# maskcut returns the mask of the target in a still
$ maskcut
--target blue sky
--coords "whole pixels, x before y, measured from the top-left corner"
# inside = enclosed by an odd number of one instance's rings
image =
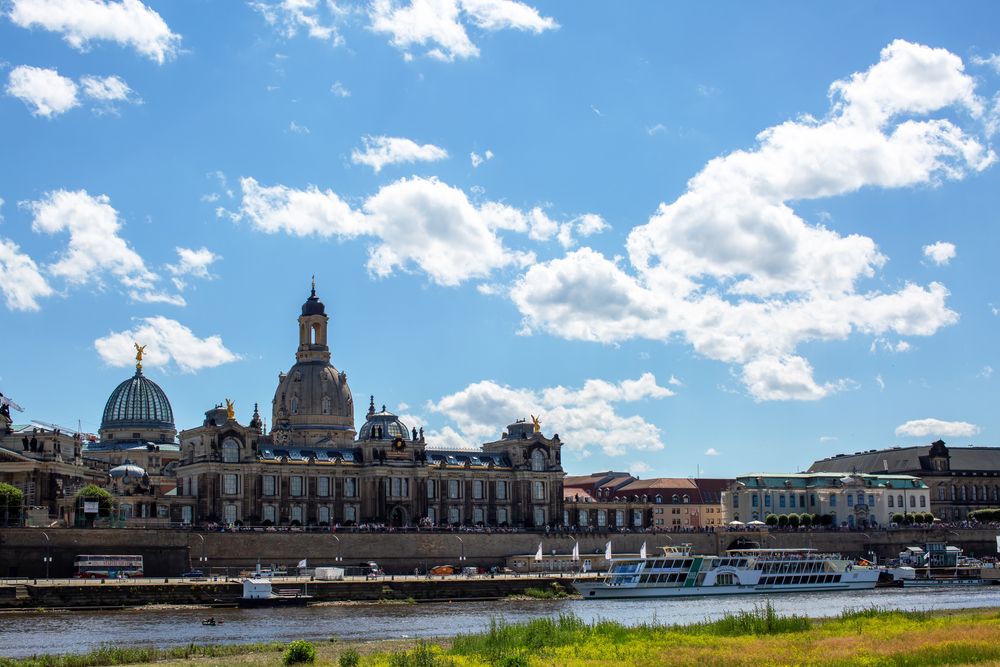
[[[268,423],[277,374],[293,363],[298,312],[313,273],[330,317],[333,363],[348,374],[361,422],[369,393],[445,447],[497,438],[507,422],[541,413],[544,430],[564,439],[569,473],[625,468],[643,476],[733,475],[750,470],[795,470],[834,453],[943,439],[956,445],[997,444],[998,222],[1000,191],[994,144],[1000,117],[1000,7],[983,1],[947,11],[930,3],[818,6],[730,3],[685,7],[670,3],[522,3],[505,0],[187,2],[9,0],[0,6],[0,328],[3,346],[0,389],[26,409],[19,417],[97,430],[106,396],[131,371],[133,338],[148,345],[146,372],[167,390],[181,429],[199,424],[203,411],[230,397],[244,422],[257,401]]]

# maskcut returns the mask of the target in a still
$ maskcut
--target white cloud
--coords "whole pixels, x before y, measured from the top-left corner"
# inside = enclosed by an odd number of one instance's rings
[[[884,380],[881,374],[877,374],[875,378],[876,383],[879,387],[880,391],[884,391],[886,385]]]
[[[506,247],[497,231],[504,230],[530,234],[536,216],[497,202],[473,203],[463,191],[434,179],[414,178],[400,180],[382,187],[357,210],[330,190],[322,191],[313,186],[300,190],[282,186],[262,186],[253,178],[242,178],[243,199],[240,210],[231,216],[235,221],[245,220],[258,230],[270,233],[283,232],[298,236],[313,235],[346,239],[369,236],[379,240],[369,250],[368,269],[373,275],[384,277],[415,264],[437,284],[452,286],[473,278],[485,278],[495,270],[508,266],[525,266],[534,260],[534,255]]]
[[[147,302],[160,302],[183,305],[183,298],[159,293],[156,284],[160,277],[148,269],[143,259],[119,234],[122,226],[117,212],[110,204],[110,199],[105,195],[91,196],[85,191],[58,190],[47,193],[42,200],[20,203],[34,214],[33,231],[49,234],[69,233],[67,248],[56,262],[45,267],[49,274],[64,279],[72,285],[81,285],[93,282],[102,287],[102,276],[108,272],[125,287],[133,300]]]
[[[989,379],[993,374],[994,370],[991,365],[984,365],[977,375],[977,376],[985,379]]]
[[[432,144],[426,144],[420,145],[410,139],[399,137],[377,136],[363,136],[364,151],[357,149],[352,150],[351,160],[355,164],[362,164],[372,167],[375,173],[379,173],[384,166],[393,164],[412,163],[420,161],[431,162],[445,159],[449,156],[445,150]]]
[[[820,442],[825,444],[826,443],[834,442],[838,440],[838,438],[834,436],[821,436],[819,439]]]
[[[975,56],[971,59],[974,64],[982,66],[988,66],[993,68],[998,73],[1000,73],[1000,54],[993,54],[987,57],[983,57]]]
[[[487,149],[482,156],[474,151],[470,153],[470,160],[473,167],[477,168],[485,162],[490,160],[495,156],[491,150]]]
[[[972,423],[956,421],[952,422],[931,418],[912,420],[906,422],[895,429],[895,436],[922,437],[970,437],[979,433],[980,428]]]
[[[344,86],[340,81],[336,81],[331,85],[330,92],[336,96],[342,98],[346,98],[351,96],[351,91]]]
[[[134,96],[134,91],[119,77],[114,75],[105,77],[88,76],[81,78],[80,83],[86,96],[97,100],[110,102],[121,101],[129,101]]]
[[[876,337],[872,342],[869,349],[873,354],[880,350],[889,353],[905,353],[913,350],[913,346],[908,341],[902,340],[894,342],[884,337]]]
[[[924,256],[932,261],[938,266],[947,265],[956,255],[956,247],[953,243],[939,241],[933,244],[923,246],[923,252]]]
[[[275,2],[251,2],[251,7],[260,12],[267,22],[278,30],[281,35],[289,39],[294,37],[303,30],[309,37],[323,41],[329,41],[335,46],[341,46],[344,42],[336,24],[344,18],[345,12],[334,1],[322,2],[318,0],[282,0]]]
[[[650,372],[636,379],[613,383],[596,379],[587,380],[581,389],[571,389],[559,386],[537,390],[509,387],[485,379],[427,405],[430,410],[444,415],[454,422],[463,442],[480,442],[499,438],[498,428],[516,419],[540,414],[545,434],[558,433],[566,449],[583,456],[593,448],[599,448],[608,455],[618,456],[630,451],[656,451],[664,448],[659,428],[638,416],[625,416],[618,413],[619,404],[666,397],[673,394],[669,389],[659,386]]]
[[[134,341],[147,346],[143,361],[145,367],[166,367],[172,362],[182,372],[191,373],[238,360],[239,356],[226,348],[220,336],[216,335],[200,338],[187,327],[175,320],[160,316],[139,319],[139,325],[130,330],[111,333],[94,341],[95,349],[104,362],[115,367],[129,367],[135,362]]]
[[[299,125],[293,119],[290,123],[288,130],[293,133],[306,135],[310,134],[309,128],[303,125]]]
[[[714,447],[710,447],[705,451],[704,455],[707,456],[719,456],[720,452],[715,448]]]
[[[173,276],[172,281],[178,290],[183,290],[186,286],[185,276],[203,279],[211,279],[215,277],[209,271],[212,264],[222,258],[205,247],[194,249],[176,247],[179,260],[177,264],[168,264],[167,269]]]
[[[883,49],[879,64],[831,85],[831,112],[823,119],[803,117],[761,131],[756,147],[713,159],[689,181],[687,191],[671,203],[662,203],[646,224],[634,228],[627,239],[628,260],[610,260],[588,247],[531,267],[512,287],[511,297],[523,316],[524,332],[545,331],[562,337],[609,343],[640,337],[667,342],[682,337],[702,356],[742,366],[742,381],[757,400],[814,400],[854,386],[849,380],[815,381],[812,365],[795,351],[802,342],[843,340],[855,332],[873,335],[926,336],[956,322],[959,316],[945,305],[949,290],[937,282],[924,286],[907,283],[893,293],[859,288],[859,283],[874,277],[887,260],[870,237],[847,235],[805,221],[790,207],[790,203],[851,193],[865,187],[899,188],[959,179],[988,167],[997,159],[992,150],[946,117],[921,118],[939,111],[955,109],[976,120],[984,108],[960,58],[948,52],[898,40]]]
[[[53,292],[32,258],[21,251],[17,244],[0,236],[0,285],[8,310],[37,311],[40,307],[38,303],[39,298],[50,296]]]
[[[648,463],[641,461],[631,461],[628,466],[628,472],[632,475],[637,477],[642,474],[652,471],[652,467]]]
[[[30,66],[18,66],[10,72],[6,90],[7,94],[22,100],[36,116],[50,117],[64,113],[79,105],[77,94],[77,86],[73,80],[62,76],[55,69],[46,69]]]
[[[159,14],[138,0],[122,0],[118,2],[111,0],[11,0],[9,15],[12,22],[21,27],[28,28],[38,27],[53,32],[61,33],[66,42],[80,51],[87,50],[90,41],[105,40],[132,47],[138,52],[161,64],[167,59],[176,55],[181,39],[180,35],[173,33]]]
[[[673,375],[672,374],[667,383],[672,386],[683,387],[684,383],[678,378]]]
[[[411,60],[413,47],[427,47],[426,56],[446,62],[479,56],[479,48],[470,40],[466,25],[471,24],[485,31],[511,29],[539,33],[559,27],[553,19],[541,16],[536,9],[524,3],[513,0],[413,0],[404,6],[393,0],[373,0],[371,7],[371,30],[391,36],[390,44],[403,51],[405,60]]]
[[[661,123],[657,123],[653,125],[646,127],[646,131],[649,136],[653,136],[660,133],[666,132],[666,126]]]

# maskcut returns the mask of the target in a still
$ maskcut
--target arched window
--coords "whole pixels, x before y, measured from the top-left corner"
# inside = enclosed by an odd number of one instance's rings
[[[320,330],[320,324],[316,323],[312,325],[311,334],[311,344],[315,345],[318,343]]]
[[[905,507],[903,497],[901,494],[897,496],[897,503],[899,508],[901,508]]]
[[[689,503],[690,501],[689,495],[685,494],[682,497],[682,502],[685,503]]]
[[[331,405],[331,401],[329,396],[323,396],[322,401],[322,414],[326,415],[330,414]]]
[[[222,448],[222,452],[223,462],[228,463],[236,463],[240,461],[239,442],[232,438],[228,438],[223,441]]]
[[[546,458],[544,452],[540,449],[535,449],[531,455],[531,467],[532,471],[544,471],[546,468]]]
[[[970,500],[974,501],[978,500],[978,488],[974,483],[971,487],[971,495]]]
[[[959,496],[960,500],[964,501],[967,500],[967,491],[966,486],[963,485],[960,489],[959,492]]]
[[[330,511],[329,507],[323,506],[318,507],[318,519],[319,523],[324,524],[329,524],[330,516]]]
[[[357,513],[355,506],[345,506],[344,512],[344,516],[345,522],[356,522]]]
[[[857,495],[857,504],[860,505],[864,505],[865,503],[864,495],[862,492],[858,492]]]
[[[950,489],[950,499],[953,501],[957,500],[956,499],[956,486],[951,484]]]
[[[293,396],[291,400],[291,410],[292,414],[297,414],[299,405],[299,401],[298,396]]]

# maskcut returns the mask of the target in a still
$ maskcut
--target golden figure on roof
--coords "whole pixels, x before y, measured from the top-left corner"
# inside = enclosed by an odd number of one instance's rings
[[[540,433],[541,427],[540,416],[531,415],[531,419],[533,424],[533,433]]]
[[[136,351],[136,367],[137,371],[141,371],[142,367],[141,363],[143,358],[146,347],[145,345],[141,346],[136,342],[134,342],[134,346]]]
[[[226,405],[227,419],[230,420],[235,420],[235,403],[226,397],[225,401]]]

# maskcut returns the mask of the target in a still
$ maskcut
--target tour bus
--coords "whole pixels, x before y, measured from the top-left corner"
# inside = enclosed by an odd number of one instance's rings
[[[143,557],[139,555],[78,555],[75,559],[75,577],[80,578],[113,579],[143,577]]]

